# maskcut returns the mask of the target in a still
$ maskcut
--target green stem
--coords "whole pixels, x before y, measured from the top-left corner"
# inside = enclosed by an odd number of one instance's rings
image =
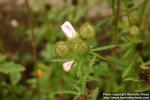
[[[143,7],[146,1],[149,1],[147,0],[146,0],[139,5],[131,9],[130,8],[130,12],[132,12],[139,9],[139,8]],[[119,16],[121,17],[125,16],[129,13],[125,11],[125,13]]]
[[[112,0],[112,7],[113,15],[115,15],[115,0]]]
[[[118,35],[117,35],[119,31],[118,29],[118,25],[120,17],[120,0],[115,0],[113,5],[114,7],[113,11],[114,9],[113,13],[114,11],[114,16],[113,14],[114,18],[114,32],[112,38],[112,43],[114,43],[112,44],[117,43],[118,37]],[[116,2],[115,3],[115,1],[116,1]],[[116,5],[116,6],[115,7],[115,5]]]
[[[13,97],[15,98],[19,97],[17,95],[17,90],[15,85],[11,82],[10,86],[12,94]],[[9,73],[9,78],[11,81],[10,75]]]
[[[146,7],[147,9],[148,1],[150,0],[145,0],[143,3],[143,5],[141,9],[140,16],[139,18],[141,19],[139,19],[141,23],[142,24],[145,12]]]
[[[72,91],[57,91],[59,92],[54,92],[53,95],[60,94],[68,94],[79,95],[79,93]]]
[[[86,93],[86,72],[84,66],[85,68],[84,64],[84,60],[83,56],[80,56],[80,62],[79,60],[80,65],[77,67],[79,67],[78,70],[79,74],[80,72],[79,77],[79,82],[80,80],[79,84],[81,85],[80,92],[81,95],[85,95]]]
[[[82,82],[82,94],[85,94],[86,92],[86,79],[84,71],[84,66],[81,66],[82,70],[82,74],[81,78]]]
[[[131,14],[131,12],[127,6],[127,14],[129,25],[132,25]]]
[[[34,65],[36,66],[37,62],[37,52],[36,43],[36,39],[34,29],[34,19],[32,10],[30,9],[29,2],[28,0],[25,0],[26,7],[28,12],[28,22],[31,33],[32,40],[31,38],[32,51],[33,55],[32,56]],[[36,84],[37,92],[38,100],[41,100],[41,97],[40,88],[41,90],[40,86],[40,82],[38,77],[35,79],[37,80]],[[34,67],[34,71],[36,72],[37,68],[38,67]]]

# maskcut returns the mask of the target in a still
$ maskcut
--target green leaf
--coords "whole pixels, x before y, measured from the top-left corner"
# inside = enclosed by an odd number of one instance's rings
[[[92,49],[91,51],[99,51],[109,49],[116,47],[118,45],[108,45],[110,46],[105,46]]]
[[[133,51],[134,49],[133,48],[129,48],[124,55],[123,58],[127,58]]]
[[[88,76],[86,81],[99,81],[97,78],[90,76]]]
[[[17,73],[10,73],[10,79],[13,85],[16,85],[19,81],[21,79],[21,75],[18,71]]]
[[[124,78],[128,76],[128,74],[132,68],[132,65],[134,64],[131,64],[128,66],[127,67],[124,71],[122,75],[123,79]]]
[[[55,58],[57,59],[51,59],[50,62],[64,62],[69,61],[74,59],[62,59],[64,58],[61,59],[57,58],[59,59]]]
[[[98,48],[91,49],[91,51],[100,51],[110,49],[117,47],[126,47],[131,45],[133,43],[127,43],[123,44],[115,45],[111,45],[100,47],[96,47]],[[139,43],[143,41],[138,41],[135,43]]]
[[[21,72],[25,70],[25,69],[22,65],[16,64],[13,62],[8,62],[4,63],[1,63],[0,66],[0,72],[5,74],[14,73]]]
[[[4,61],[7,57],[8,56],[0,54],[0,62]]]
[[[125,69],[123,72],[122,77],[124,78],[130,75],[128,74],[131,72],[133,65],[134,67],[136,56],[134,54],[133,56],[130,63],[129,64]]]
[[[41,55],[44,60],[49,61],[54,55],[54,49],[51,48],[54,48],[54,45],[50,43],[48,43],[48,45],[47,43],[45,48],[41,53]]]
[[[145,65],[150,65],[150,61],[148,61],[143,64]]]
[[[68,94],[79,95],[79,93],[72,91],[59,91],[55,92],[51,95],[60,94]]]
[[[140,84],[135,91],[135,92],[139,92],[150,91],[150,85],[149,84],[145,85],[147,84],[143,85]]]
[[[131,76],[133,77],[128,77],[122,80],[125,81],[130,81],[139,82],[139,78],[138,80],[137,76]]]
[[[88,52],[91,54],[103,60],[106,60],[106,58],[105,58],[99,54],[94,52]]]
[[[99,88],[97,88],[93,91],[92,96],[92,100],[97,100],[97,97],[99,92]]]
[[[96,58],[96,56],[93,56],[93,57],[90,63],[90,66],[93,66],[95,62]]]
[[[93,69],[95,71],[93,71],[96,75],[100,76],[98,75],[102,76],[106,76],[110,74],[110,71],[108,63],[104,62],[99,63],[101,64],[96,65]],[[107,74],[106,75],[106,73],[107,73]]]

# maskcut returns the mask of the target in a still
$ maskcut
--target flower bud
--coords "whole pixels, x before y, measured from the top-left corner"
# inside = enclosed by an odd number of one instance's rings
[[[89,47],[87,42],[82,40],[79,38],[73,38],[76,40],[72,40],[70,43],[70,46],[74,52],[74,53],[78,54],[82,54],[88,51]]]
[[[94,37],[95,35],[95,27],[89,24],[90,23],[86,23],[82,25],[80,29],[80,36],[84,39],[90,39]]]
[[[139,33],[139,28],[135,25],[133,25],[129,30],[130,34],[134,36],[138,35]]]
[[[55,48],[55,52],[57,55],[62,57],[63,56],[67,55],[69,52],[69,48],[66,42],[61,42],[63,41],[57,43]]]

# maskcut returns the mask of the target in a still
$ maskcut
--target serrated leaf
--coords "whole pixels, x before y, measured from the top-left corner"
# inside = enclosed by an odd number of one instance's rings
[[[5,74],[14,73],[21,72],[25,70],[25,69],[22,65],[16,64],[13,62],[8,62],[4,63],[1,63],[0,66],[0,72]]]

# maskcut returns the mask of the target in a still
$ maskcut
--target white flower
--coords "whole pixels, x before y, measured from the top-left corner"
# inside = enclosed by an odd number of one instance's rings
[[[69,21],[66,21],[62,26],[61,24],[61,28],[63,32],[64,32],[67,37],[68,38],[72,38],[76,36],[77,35],[75,30],[72,25],[71,25]]]
[[[70,60],[72,61],[68,61],[63,64],[63,67],[64,71],[68,72],[71,68],[74,62],[74,60]]]
[[[62,24],[61,26],[62,31],[63,31],[67,38],[71,39],[72,38],[76,37],[78,35],[73,27],[70,23],[71,22],[68,21],[64,22],[63,26]],[[71,71],[69,70],[73,67],[74,61],[75,60],[70,60],[72,61],[68,61],[63,64],[63,67],[64,71],[69,72],[67,71]]]

